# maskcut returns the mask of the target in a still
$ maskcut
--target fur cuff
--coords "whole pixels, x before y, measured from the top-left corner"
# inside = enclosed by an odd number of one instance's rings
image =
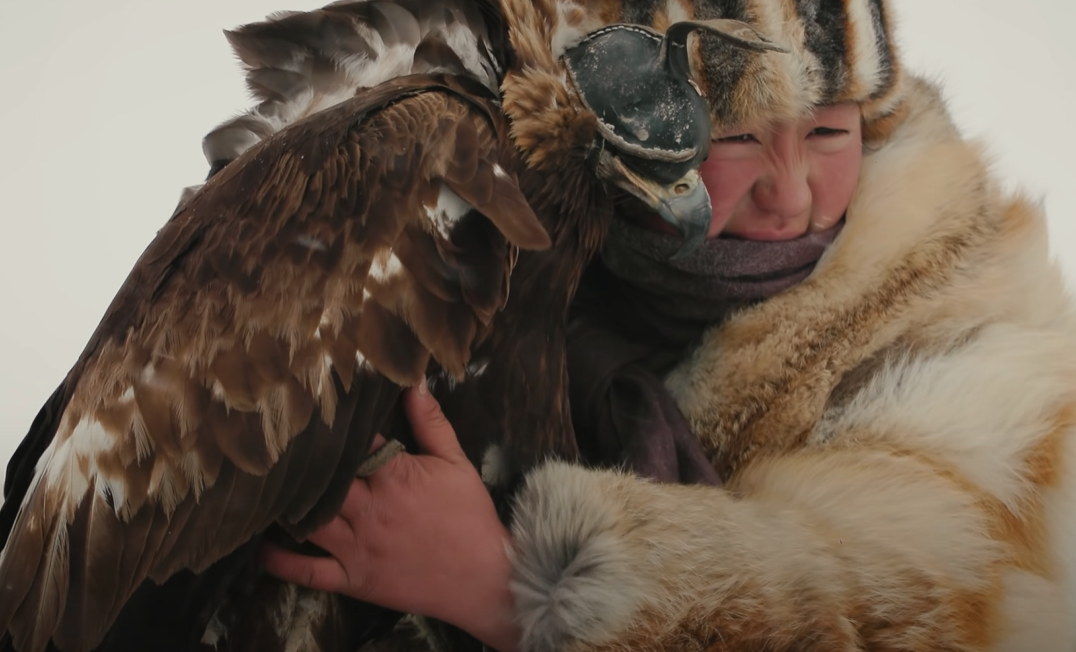
[[[634,478],[610,472],[593,471],[563,463],[548,463],[530,474],[517,500],[513,525],[512,585],[518,620],[522,630],[521,651],[526,652],[550,652],[564,650],[580,643],[596,643],[623,631],[644,603],[646,594],[643,569],[645,554],[627,537],[632,521],[621,498]]]

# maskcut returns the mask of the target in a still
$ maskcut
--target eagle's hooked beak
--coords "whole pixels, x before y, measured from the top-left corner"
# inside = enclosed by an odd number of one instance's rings
[[[670,184],[663,184],[634,173],[617,156],[611,156],[609,163],[612,170],[611,180],[617,185],[642,201],[652,209],[668,224],[683,236],[684,242],[671,259],[676,260],[693,252],[705,241],[712,219],[712,208],[709,195],[696,168],[689,170],[684,176]]]

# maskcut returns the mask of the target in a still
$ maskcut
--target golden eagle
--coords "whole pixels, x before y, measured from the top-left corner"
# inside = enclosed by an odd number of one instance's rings
[[[443,377],[442,397],[461,418],[486,424],[465,430],[467,452],[475,459],[497,442],[520,470],[543,456],[576,454],[567,401],[563,330],[572,294],[611,217],[610,186],[627,191],[650,205],[694,244],[704,236],[711,210],[696,169],[708,151],[709,109],[689,79],[688,33],[701,29],[748,48],[774,49],[746,26],[728,21],[674,23],[664,35],[642,26],[614,25],[565,0],[373,0],[336,3],[316,12],[282,14],[228,34],[261,105],[215,131],[205,143],[214,168],[207,183],[187,196],[140,258],[69,374],[42,409],[11,463],[0,520],[0,638],[20,652],[143,649],[286,649],[290,626],[251,626],[285,595],[280,582],[250,573],[249,552],[274,527],[300,541],[335,513],[377,433],[408,440],[396,406],[402,387]],[[307,618],[322,649],[351,649],[368,631],[345,601],[328,600]]]

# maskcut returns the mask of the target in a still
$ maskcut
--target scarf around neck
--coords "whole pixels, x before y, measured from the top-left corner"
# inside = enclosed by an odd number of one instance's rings
[[[671,317],[716,322],[724,318],[731,309],[771,297],[800,283],[808,277],[825,251],[841,231],[843,220],[827,230],[781,241],[760,241],[726,238],[709,239],[685,258],[669,260],[683,242],[680,237],[652,231],[624,220],[613,220],[601,253],[601,260],[613,275],[629,283],[652,303],[656,309]]]
[[[617,218],[613,223],[600,256],[587,271],[577,293],[568,330],[568,367],[572,417],[584,463],[628,469],[640,476],[663,482],[718,484],[722,482],[664,384],[664,377],[681,361],[708,328],[723,321],[733,310],[767,299],[804,281],[842,229],[843,221],[828,230],[785,241],[762,242],[721,238],[707,241],[691,255],[673,262],[669,257],[682,243],[678,237],[657,233]]]

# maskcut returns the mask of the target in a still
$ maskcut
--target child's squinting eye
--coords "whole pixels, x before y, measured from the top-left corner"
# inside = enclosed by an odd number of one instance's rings
[[[716,142],[725,143],[743,143],[758,142],[754,135],[749,133],[741,134],[718,138]]]
[[[849,133],[848,131],[843,129],[838,129],[820,126],[812,130],[809,135],[814,136],[824,136],[822,137]]]

